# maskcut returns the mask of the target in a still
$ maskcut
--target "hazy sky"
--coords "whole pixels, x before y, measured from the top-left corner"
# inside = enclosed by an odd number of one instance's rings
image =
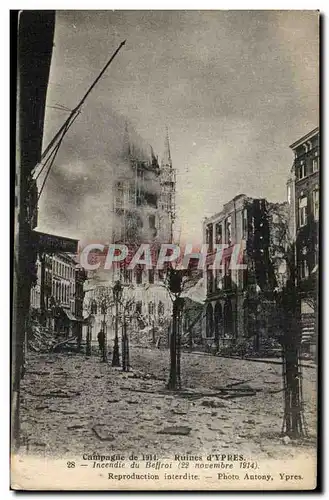
[[[111,182],[117,168],[116,159],[122,144],[125,118],[147,144],[151,144],[161,159],[166,124],[169,130],[173,164],[177,171],[177,204],[178,224],[182,239],[196,240],[200,237],[203,218],[221,210],[222,205],[239,193],[265,197],[272,201],[285,200],[287,178],[293,158],[288,145],[318,125],[318,13],[313,11],[59,11],[56,18],[55,41],[47,102],[45,144],[68,114],[48,107],[58,103],[73,108],[113,52],[123,40],[127,42],[85,104],[82,113],[67,134],[40,201],[39,229],[78,238],[105,236],[111,223]]]

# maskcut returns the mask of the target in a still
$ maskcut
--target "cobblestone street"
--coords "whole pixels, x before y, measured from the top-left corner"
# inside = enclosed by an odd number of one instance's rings
[[[182,353],[182,392],[173,394],[165,389],[168,374],[169,354],[168,350],[144,349],[131,346],[131,371],[127,373],[103,363],[95,353],[90,359],[83,354],[68,353],[62,354],[42,354],[29,353],[27,367],[22,387],[21,421],[23,434],[25,438],[25,450],[32,454],[50,454],[57,456],[98,452],[114,453],[139,451],[143,450],[147,453],[155,452],[164,458],[169,457],[174,453],[219,452],[242,453],[249,457],[267,458],[294,457],[301,450],[311,452],[315,445],[316,419],[316,370],[310,366],[303,369],[305,413],[309,437],[297,444],[291,441],[285,443],[280,435],[283,415],[282,368],[280,364],[257,362],[186,353]]]

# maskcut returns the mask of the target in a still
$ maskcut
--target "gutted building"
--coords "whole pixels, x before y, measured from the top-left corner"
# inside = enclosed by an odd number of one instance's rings
[[[286,269],[283,255],[286,242],[287,212],[287,204],[272,204],[263,199],[254,199],[242,194],[237,196],[224,205],[222,211],[205,220],[203,226],[204,240],[209,246],[208,264],[205,273],[207,293],[204,332],[206,344],[214,343],[217,349],[223,346],[234,344],[239,337],[254,337],[256,350],[258,349],[261,338],[268,335],[274,303],[272,290],[283,285],[286,279]],[[216,245],[224,245],[220,269],[211,269],[216,252]]]

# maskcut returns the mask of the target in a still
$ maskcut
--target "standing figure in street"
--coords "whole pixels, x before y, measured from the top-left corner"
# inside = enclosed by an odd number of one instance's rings
[[[100,330],[97,337],[98,339],[99,346],[99,350],[101,355],[102,356],[104,352],[105,342],[105,334],[103,330]]]
[[[82,337],[82,332],[80,329],[77,334],[77,350],[79,353],[81,349]]]

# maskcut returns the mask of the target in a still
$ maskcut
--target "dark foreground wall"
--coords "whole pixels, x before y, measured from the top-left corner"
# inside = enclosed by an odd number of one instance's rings
[[[31,232],[37,221],[31,219],[31,213],[36,212],[37,198],[36,187],[31,178],[31,169],[40,161],[41,155],[46,97],[52,52],[55,21],[55,13],[51,11],[21,11],[18,16],[17,22],[12,22],[11,29],[17,33],[17,45],[12,47],[12,64],[17,67],[16,84],[16,103],[15,116],[16,120],[15,177],[15,186],[13,228],[12,293],[12,443],[15,448],[19,443],[19,401],[20,381],[23,373],[25,329],[29,305],[31,278],[33,267],[33,257],[31,253]],[[15,20],[14,13],[11,19]]]
[[[23,170],[30,169],[40,160],[42,143],[46,97],[53,44],[55,21],[55,13],[51,11],[23,11],[19,17],[18,48],[18,62],[20,97],[19,101],[20,133],[20,145]]]

